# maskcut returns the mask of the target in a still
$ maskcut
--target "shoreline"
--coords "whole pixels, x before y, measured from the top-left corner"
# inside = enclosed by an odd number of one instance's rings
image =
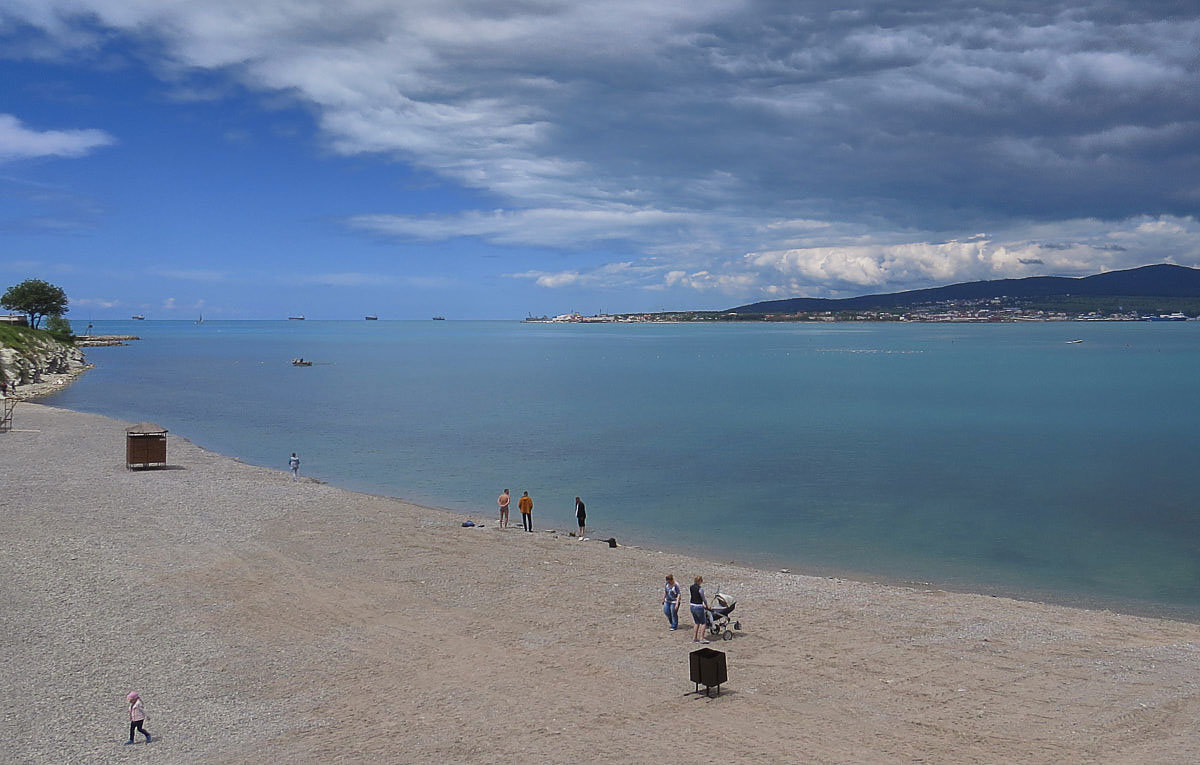
[[[839,581],[843,580],[876,585],[940,590],[947,593],[1009,599],[1024,602],[1120,614],[1153,619],[1165,619],[1200,625],[1200,606],[1187,606],[1073,593],[1050,589],[1017,589],[981,582],[957,585],[851,569],[814,566],[772,558],[723,560],[723,556],[697,546],[633,537],[634,542],[623,546],[684,556],[723,565],[735,565],[767,573],[781,573]],[[468,519],[481,518],[490,525],[496,522],[495,516],[467,509],[460,509],[379,492],[352,488],[321,479],[309,479],[346,491],[407,504]],[[23,386],[26,391],[15,399],[34,404],[66,388],[95,365],[86,363],[80,367],[51,381]],[[243,460],[205,447],[199,447],[231,460],[272,470],[276,468]],[[566,527],[558,531],[565,537],[571,529]]]
[[[780,574],[871,585],[936,591],[957,595],[970,595],[1011,600],[1020,602],[1200,625],[1200,606],[1186,606],[1072,593],[1052,589],[1022,590],[983,583],[956,585],[844,568],[835,568],[793,563],[769,556],[759,559],[738,558],[728,559],[700,546],[632,536],[616,537],[621,547],[657,554],[668,554],[708,562],[712,565],[733,566],[769,574]],[[497,515],[468,509],[462,509],[393,494],[345,486],[335,481],[310,477],[309,480],[355,494],[396,502],[451,516],[457,521],[469,520],[490,527],[497,523]],[[274,471],[278,468],[249,461],[203,446],[198,447],[240,463]],[[560,528],[536,528],[537,533],[550,532],[566,537],[574,530],[569,524]],[[595,537],[589,537],[592,542],[605,541]]]
[[[1104,611],[1155,619],[1165,619],[1200,624],[1200,605],[1192,606],[1082,594],[1047,588],[1017,588],[980,582],[953,584],[837,567],[826,567],[785,560],[776,556],[764,556],[756,559],[734,559],[728,563],[766,572],[780,572],[836,580],[845,580],[877,585],[937,589],[948,593],[977,595],[1096,611]],[[76,366],[48,381],[23,385],[18,395],[9,396],[18,400],[33,403],[63,390],[96,366],[84,358],[82,365]],[[659,542],[650,537],[643,539],[634,536],[634,549],[652,549],[714,562],[723,561],[723,556],[701,547],[675,543],[670,540]],[[467,509],[459,509],[393,495],[350,488],[337,483],[330,483],[337,488],[403,502],[443,512],[472,517],[482,517],[494,523],[496,517]],[[140,336],[125,334],[105,334],[86,339],[103,341],[94,345],[125,345],[127,340],[140,340]],[[571,529],[563,528],[564,536]]]
[[[35,403],[41,399],[59,392],[68,387],[89,370],[96,367],[92,364],[86,362],[81,366],[72,368],[66,372],[53,374],[52,379],[21,385],[14,385],[7,396],[20,402]]]
[[[121,760],[141,754],[123,746],[122,697],[135,688],[147,702],[157,759],[171,762],[280,761],[585,761],[602,757],[641,763],[679,756],[681,743],[718,732],[732,760],[1051,762],[1064,760],[1187,761],[1199,754],[1200,627],[1194,624],[917,587],[901,587],[766,571],[642,548],[584,544],[563,535],[459,527],[460,513],[350,491],[223,457],[170,433],[167,470],[126,471],[121,420],[29,403],[12,432],[0,435],[0,478],[9,489],[0,498],[4,649],[3,684],[31,714],[9,716],[4,723],[14,758],[34,762]],[[659,605],[665,571],[687,583],[696,572],[736,597],[743,631],[713,647],[728,653],[729,682],[720,696],[693,695],[687,669],[691,625],[669,632]],[[38,719],[38,736],[27,735],[28,720]]]

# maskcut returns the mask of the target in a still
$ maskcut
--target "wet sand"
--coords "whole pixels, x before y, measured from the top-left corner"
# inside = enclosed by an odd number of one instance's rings
[[[1183,762],[1200,760],[1200,625],[974,595],[761,571],[644,549],[618,548],[550,533],[495,529],[490,498],[481,498],[483,528],[461,528],[464,516],[353,492],[223,458],[171,434],[168,470],[126,471],[123,422],[22,402],[11,433],[0,434],[0,588],[3,592],[0,683],[6,695],[0,760],[19,762],[383,762],[636,762],[706,760],[760,762]],[[695,694],[688,677],[691,625],[669,632],[659,606],[662,576],[671,571],[687,585],[696,573],[737,597],[743,632],[711,646],[727,652],[730,679],[719,698]],[[126,747],[125,693],[136,688],[145,700],[155,742]]]

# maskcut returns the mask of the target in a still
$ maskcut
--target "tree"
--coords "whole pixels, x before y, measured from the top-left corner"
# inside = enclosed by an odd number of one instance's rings
[[[49,332],[56,335],[67,338],[73,338],[74,334],[71,326],[69,322],[59,314],[52,314],[46,319],[45,329]]]
[[[43,317],[50,315],[60,315],[68,312],[68,299],[61,288],[39,279],[30,279],[8,288],[0,299],[0,307],[26,314],[31,328],[37,328]]]

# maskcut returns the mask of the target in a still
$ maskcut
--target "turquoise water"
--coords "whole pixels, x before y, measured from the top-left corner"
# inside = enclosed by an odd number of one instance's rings
[[[591,530],[603,536],[795,570],[928,582],[948,587],[1197,618],[1200,614],[1200,474],[1195,465],[1200,427],[1200,323],[1069,323],[981,325],[838,324],[834,325],[526,325],[510,322],[145,322],[97,322],[99,333],[134,332],[144,339],[127,347],[88,349],[96,369],[46,403],[133,420],[151,420],[216,451],[283,470],[292,450],[301,454],[304,473],[347,487],[490,516],[500,488],[531,492],[536,525],[570,528],[576,494],[587,501]],[[289,366],[296,355],[317,361],[310,369]]]

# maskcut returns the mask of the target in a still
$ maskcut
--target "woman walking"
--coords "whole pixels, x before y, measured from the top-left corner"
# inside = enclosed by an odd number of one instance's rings
[[[704,636],[708,621],[708,608],[705,594],[702,585],[704,579],[700,576],[696,576],[693,584],[690,588],[690,609],[695,624],[694,631],[694,642],[705,644],[710,643]]]
[[[135,744],[134,739],[135,731],[139,731],[144,735],[146,743],[150,743],[152,739],[151,734],[143,728],[144,722],[148,719],[145,713],[143,704],[137,692],[132,692],[127,695],[127,700],[129,704],[129,717],[130,721],[129,732],[129,737],[125,744],[130,745]]]
[[[585,536],[586,516],[585,504],[583,502],[580,497],[576,496],[575,500],[576,516],[578,524],[578,531],[577,538],[581,539]]]
[[[670,626],[670,630],[675,631],[678,627],[678,613],[680,597],[680,587],[675,581],[673,575],[669,574],[666,577],[666,581],[663,598],[663,611],[668,620]]]

